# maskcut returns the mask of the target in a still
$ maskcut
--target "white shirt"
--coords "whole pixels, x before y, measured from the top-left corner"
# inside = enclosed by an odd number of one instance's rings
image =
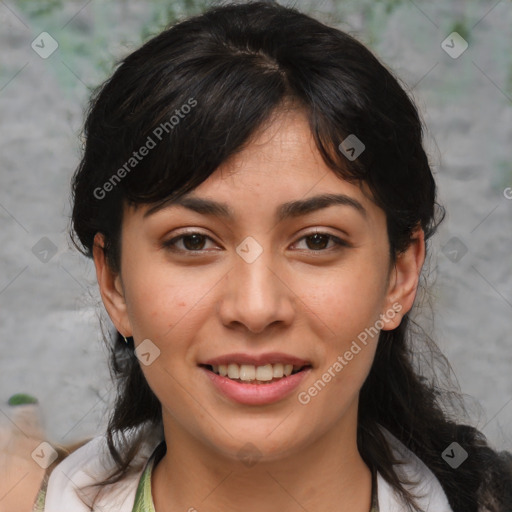
[[[89,493],[82,491],[81,496],[86,503],[82,502],[76,492],[77,488],[97,481],[115,466],[108,451],[105,436],[98,436],[68,456],[52,472],[48,482],[44,512],[88,512],[92,509],[85,504],[90,503],[97,492],[97,488],[92,488]],[[423,462],[389,432],[381,427],[395,457],[407,461],[400,467],[407,479],[419,482],[414,488],[403,486],[413,491],[414,495],[419,496],[418,505],[426,512],[452,512],[445,494],[439,482]],[[108,487],[101,498],[96,501],[95,512],[131,512],[134,504],[136,490],[146,462],[162,439],[161,430],[157,430],[148,430],[141,448],[131,465],[135,472],[116,484]],[[378,472],[377,479],[379,512],[404,512],[406,508],[398,495]]]

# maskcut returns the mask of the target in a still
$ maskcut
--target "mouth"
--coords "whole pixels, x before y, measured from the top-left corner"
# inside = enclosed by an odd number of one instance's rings
[[[215,374],[236,382],[248,384],[270,384],[307,370],[312,368],[311,364],[298,365],[286,364],[282,363],[268,364],[258,366],[249,364],[230,363],[217,365],[201,364],[199,366]]]

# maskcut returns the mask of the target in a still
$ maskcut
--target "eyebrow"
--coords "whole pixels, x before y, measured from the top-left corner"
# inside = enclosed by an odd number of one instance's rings
[[[280,222],[287,219],[301,216],[335,205],[339,205],[348,206],[356,210],[363,218],[367,219],[367,211],[359,201],[354,198],[344,194],[322,194],[303,199],[284,203],[279,206],[276,212],[276,219]],[[181,197],[167,200],[154,206],[144,213],[144,218],[148,217],[165,208],[176,206],[181,206],[200,214],[215,216],[229,220],[233,219],[234,215],[233,211],[229,205],[209,199],[194,196],[190,194],[186,194]]]

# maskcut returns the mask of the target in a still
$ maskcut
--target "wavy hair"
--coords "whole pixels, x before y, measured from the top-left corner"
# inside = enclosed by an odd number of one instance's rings
[[[436,201],[436,186],[422,141],[425,128],[414,103],[396,77],[356,38],[292,8],[264,2],[219,5],[167,28],[121,61],[112,76],[96,90],[91,98],[84,127],[85,144],[83,156],[73,178],[72,238],[79,249],[91,258],[94,235],[99,232],[104,235],[107,261],[113,270],[120,271],[119,239],[124,204],[155,204],[192,190],[210,176],[217,167],[246,145],[259,127],[288,104],[298,105],[305,113],[317,147],[328,167],[342,179],[368,185],[376,203],[385,212],[392,260],[409,246],[414,228],[420,225],[428,242],[444,216],[444,210]],[[357,446],[365,462],[380,473],[403,498],[410,510],[418,510],[379,427],[384,426],[428,466],[442,485],[454,512],[510,511],[512,507],[512,456],[506,452],[496,453],[487,444],[483,434],[469,425],[457,423],[457,392],[441,387],[435,373],[421,369],[417,358],[426,345],[434,366],[447,368],[447,362],[427,334],[413,327],[415,323],[407,313],[396,330],[381,331],[373,366],[360,391]],[[133,339],[127,346],[118,332],[109,341],[112,375],[117,385],[117,399],[107,427],[108,447],[117,470],[96,486],[104,486],[117,482],[125,476],[143,440],[143,432],[128,441],[126,433],[147,425],[162,426],[161,405],[146,381],[133,350]],[[470,455],[456,471],[440,457],[445,448],[456,440]],[[365,143],[365,151],[354,161],[345,158],[338,146],[351,133]],[[142,160],[126,165],[134,151],[148,143],[150,137],[156,145]],[[165,136],[164,143],[158,143],[158,134]]]

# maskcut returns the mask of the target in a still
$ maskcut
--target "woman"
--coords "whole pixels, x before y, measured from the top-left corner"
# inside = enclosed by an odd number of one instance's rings
[[[391,73],[357,40],[291,8],[260,2],[218,7],[171,27],[128,56],[93,98],[85,126],[86,150],[73,182],[73,227],[77,246],[94,260],[103,303],[116,329],[111,361],[118,383],[118,396],[105,437],[98,437],[69,455],[54,469],[42,489],[35,510],[275,511],[312,510],[360,511],[427,510],[432,512],[505,511],[512,507],[511,454],[492,452],[480,431],[456,421],[444,392],[416,368],[419,336],[410,332],[411,314],[429,240],[443,216],[436,203],[436,187],[422,143],[422,126],[417,110]]]

